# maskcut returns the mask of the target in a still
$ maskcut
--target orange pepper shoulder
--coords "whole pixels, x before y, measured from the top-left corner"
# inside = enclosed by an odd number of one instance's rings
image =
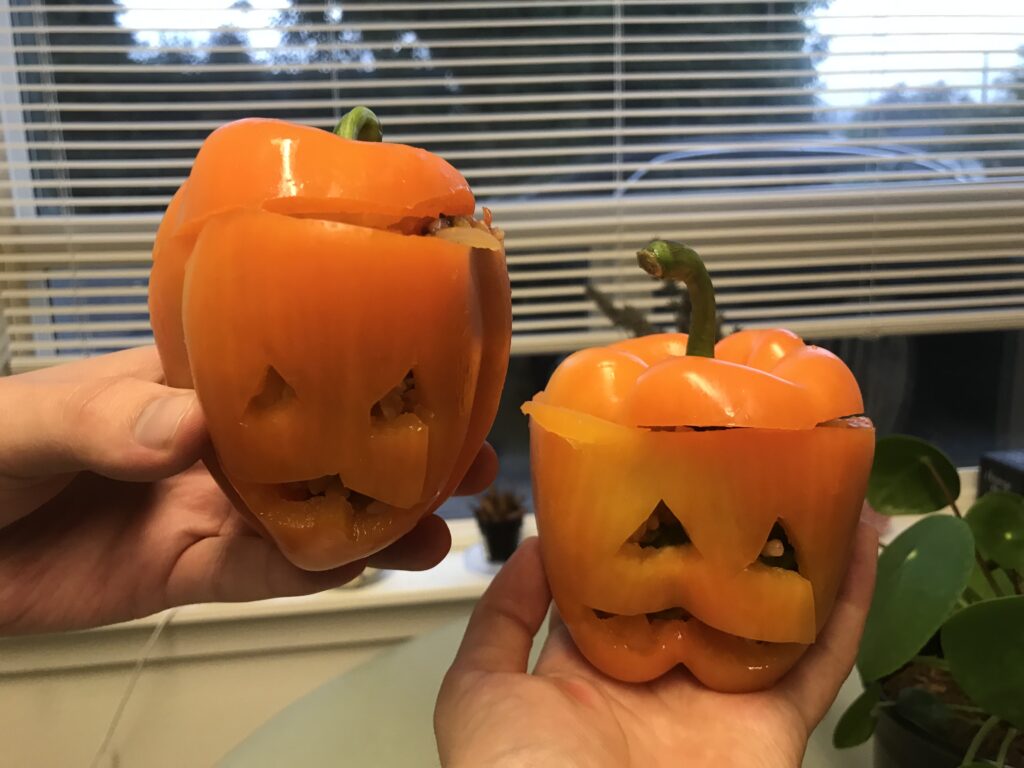
[[[738,427],[780,429],[809,429],[827,421],[863,413],[863,401],[858,384],[849,368],[829,350],[807,345],[797,336],[785,330],[748,330],[729,335],[715,346],[715,358],[685,356],[687,335],[669,333],[630,339],[600,348],[585,349],[568,357],[553,374],[542,396],[543,403],[579,411],[629,427]]]
[[[189,190],[176,214],[175,233],[194,233],[208,217],[236,208],[260,208],[277,213],[331,218],[383,229],[409,218],[425,218],[443,215],[473,215],[476,201],[464,177],[445,160],[422,149],[401,144],[349,140],[324,130],[273,119],[247,118],[220,127],[206,139],[198,153],[188,179]]]

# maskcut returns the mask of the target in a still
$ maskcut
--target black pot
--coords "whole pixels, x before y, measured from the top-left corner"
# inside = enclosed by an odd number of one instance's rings
[[[483,523],[478,521],[479,526],[485,539],[489,562],[495,563],[507,561],[514,552],[519,543],[522,524],[522,517],[517,519]]]
[[[879,713],[874,736],[874,768],[957,768],[961,763],[962,756],[947,746],[936,742],[934,737],[913,723],[905,719],[890,708],[883,708]]]

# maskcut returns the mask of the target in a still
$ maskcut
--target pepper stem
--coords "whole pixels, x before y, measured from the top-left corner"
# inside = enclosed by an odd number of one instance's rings
[[[341,118],[334,130],[335,134],[346,139],[370,142],[381,142],[383,138],[382,130],[380,122],[376,115],[368,108],[361,106],[357,106]]]
[[[654,277],[668,281],[683,281],[689,291],[691,306],[691,318],[686,355],[713,358],[717,331],[717,315],[713,285],[705,266],[695,250],[678,242],[655,240],[637,253],[638,265]]]

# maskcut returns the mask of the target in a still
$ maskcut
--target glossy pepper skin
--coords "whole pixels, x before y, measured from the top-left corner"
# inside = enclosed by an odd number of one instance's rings
[[[706,686],[731,693],[770,687],[800,658],[828,618],[848,562],[873,456],[875,432],[866,418],[848,418],[864,411],[859,388],[847,367],[836,357],[783,330],[737,332],[713,346],[713,357],[687,354],[689,339],[684,333],[647,336],[573,353],[554,372],[545,390],[523,407],[530,417],[534,503],[546,571],[557,606],[580,651],[605,674],[626,681],[647,681],[682,663]],[[675,536],[656,546],[638,536],[657,509],[660,528],[678,523]],[[784,531],[797,567],[782,567],[769,556],[778,553],[777,524]]]
[[[426,222],[441,216],[472,216],[476,202],[462,175],[440,158],[414,147],[356,140],[276,120],[243,120],[217,129],[201,147],[189,176],[172,200],[157,235],[150,284],[150,319],[169,385],[195,388],[206,416],[214,450],[206,463],[238,508],[299,567],[321,571],[369,556],[399,538],[450,495],[477,453],[493,421],[508,362],[511,320],[509,283],[502,248],[477,248],[422,234]]]

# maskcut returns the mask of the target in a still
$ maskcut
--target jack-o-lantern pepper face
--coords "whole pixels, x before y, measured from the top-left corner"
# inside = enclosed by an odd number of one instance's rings
[[[353,138],[379,127],[368,110],[355,110],[339,127],[340,135],[272,120],[244,120],[218,129],[203,144],[190,174],[167,211],[156,240],[150,286],[151,319],[169,385],[195,388],[205,413],[215,453],[206,463],[239,508],[300,567],[320,571],[365,557],[395,541],[444,500],[465,473],[493,422],[508,362],[511,318],[509,286],[500,231],[472,218],[476,203],[463,177],[442,159],[416,148]]]
[[[695,253],[677,244],[657,242],[641,253],[641,264],[654,275],[687,280],[694,306],[691,333],[647,336],[574,353],[559,366],[545,389],[523,408],[531,416],[531,456],[538,527],[546,571],[559,610],[580,651],[601,671],[627,682],[653,679],[681,662],[707,686],[731,693],[769,687],[799,659],[828,618],[847,565],[873,456],[874,433],[853,375],[837,357],[783,330],[741,331],[714,345],[715,315],[711,285]]]

